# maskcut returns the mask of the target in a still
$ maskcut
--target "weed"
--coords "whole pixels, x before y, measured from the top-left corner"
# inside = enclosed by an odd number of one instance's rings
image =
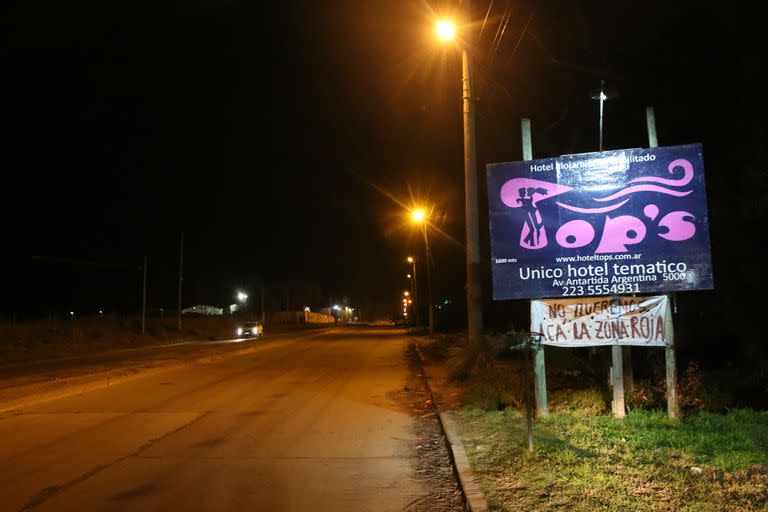
[[[549,399],[550,409],[554,412],[568,412],[578,415],[594,416],[603,413],[608,408],[604,396],[604,391],[596,388],[589,388],[587,389],[561,389],[550,394]]]
[[[455,347],[461,343],[461,339],[457,336],[445,334],[437,334],[419,343],[419,347],[422,353],[426,357],[432,361],[440,361],[445,360],[449,356],[451,349]]]
[[[468,383],[465,399],[469,407],[485,410],[502,410],[510,407],[525,412],[525,405],[522,385],[520,375],[509,368],[501,367],[499,368],[489,368],[471,378]]]
[[[688,364],[680,383],[679,390],[679,404],[682,411],[687,414],[695,414],[702,411],[715,412],[722,412],[730,401],[730,397],[725,393],[713,385],[706,385],[701,373],[699,364],[695,361],[690,361]]]
[[[628,410],[650,410],[660,408],[663,406],[665,399],[665,391],[664,387],[657,384],[655,385],[648,379],[642,379],[635,382],[632,390],[625,394],[626,405]]]

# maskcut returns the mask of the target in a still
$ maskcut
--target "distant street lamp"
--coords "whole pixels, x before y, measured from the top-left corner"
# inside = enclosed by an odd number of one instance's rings
[[[431,255],[428,241],[427,230],[427,223],[426,214],[423,209],[417,209],[412,212],[412,219],[414,222],[422,227],[425,246],[425,254],[427,277],[427,292],[428,314],[429,335],[434,334],[434,317],[432,293],[431,273],[430,269],[431,263]]]
[[[475,118],[474,99],[472,95],[471,66],[466,39],[459,44],[462,54],[462,67],[464,135],[464,159],[466,232],[467,290],[468,335],[470,343],[479,344],[483,327],[482,308],[482,293],[480,281],[480,249],[478,207],[478,191],[476,161]],[[437,21],[436,31],[439,38],[445,41],[456,41],[456,26],[448,20]],[[464,0],[464,9],[468,19],[470,12],[470,0]]]
[[[403,314],[406,318],[407,320],[408,312],[408,311],[412,302],[410,298],[411,294],[411,293],[407,290],[403,292],[402,304],[403,302]]]
[[[237,291],[237,300],[242,304],[241,308],[244,309],[248,298],[247,294],[241,291]]]

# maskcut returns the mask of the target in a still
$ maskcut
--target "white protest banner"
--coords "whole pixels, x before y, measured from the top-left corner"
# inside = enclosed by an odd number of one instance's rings
[[[665,322],[672,317],[668,316],[669,301],[667,295],[640,297],[587,297],[568,299],[531,300],[531,330],[541,334],[541,344],[565,347],[578,347],[612,345],[656,346],[662,347],[668,344]]]

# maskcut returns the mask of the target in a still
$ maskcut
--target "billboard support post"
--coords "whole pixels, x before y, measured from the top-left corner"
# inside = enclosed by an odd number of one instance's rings
[[[625,393],[632,393],[634,389],[633,358],[631,346],[624,346],[622,352],[622,361],[624,381],[624,387]]]
[[[677,398],[677,382],[676,357],[674,343],[674,333],[671,308],[668,307],[665,324],[665,335],[668,341],[665,351],[666,374],[667,400],[668,417],[675,419],[679,417],[679,406]]]
[[[622,345],[611,345],[612,357],[612,361],[611,382],[613,390],[612,411],[613,415],[617,418],[624,418],[626,414],[625,406],[624,385],[624,380],[622,354]]]
[[[665,360],[666,370],[665,374],[667,391],[667,402],[668,416],[671,418],[679,418],[679,406],[677,400],[677,376],[672,313],[670,307],[670,311],[666,319],[665,326],[668,344],[665,350]],[[658,147],[657,133],[656,129],[654,108],[648,105],[646,112],[647,127],[649,143],[649,147]],[[667,294],[670,299],[671,304],[673,300],[672,294]]]
[[[545,356],[543,346],[539,345],[536,347],[532,347],[533,357],[534,391],[536,406],[536,417],[543,417],[548,415],[548,408],[546,384],[546,379]],[[531,124],[529,119],[523,118],[521,123],[522,135],[523,160],[532,160],[532,149]]]

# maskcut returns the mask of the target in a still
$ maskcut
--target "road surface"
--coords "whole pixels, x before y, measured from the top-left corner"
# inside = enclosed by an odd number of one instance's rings
[[[111,386],[0,413],[0,509],[7,511],[356,511],[444,510],[430,502],[435,490],[420,474],[425,466],[417,457],[424,433],[423,420],[403,398],[414,378],[406,359],[408,337],[399,329],[334,329],[251,342],[250,351],[143,375]]]

